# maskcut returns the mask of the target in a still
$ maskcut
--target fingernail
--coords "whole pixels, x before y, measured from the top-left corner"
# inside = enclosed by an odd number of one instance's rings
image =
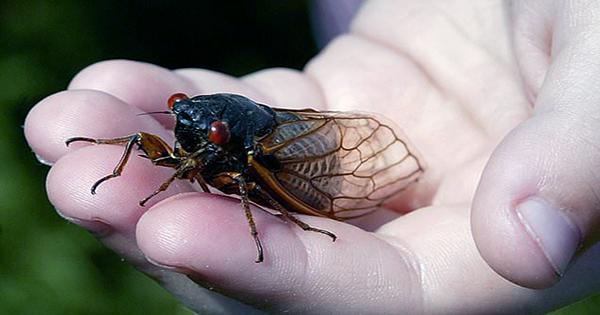
[[[538,197],[532,197],[517,205],[516,210],[517,214],[521,222],[525,227],[527,231],[539,246],[558,276],[562,277],[581,242],[581,236],[579,231],[576,227],[566,216],[562,211],[543,199]]]

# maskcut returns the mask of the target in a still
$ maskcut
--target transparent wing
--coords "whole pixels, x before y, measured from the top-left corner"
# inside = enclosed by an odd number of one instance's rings
[[[273,154],[281,164],[281,169],[274,172],[274,176],[281,187],[321,215],[339,219],[348,219],[364,215],[373,211],[389,198],[403,191],[418,179],[423,172],[423,168],[415,153],[410,149],[405,140],[401,139],[391,125],[370,114],[334,112],[319,112],[308,110],[287,110],[275,109],[279,120],[279,125],[271,134],[260,140],[266,154]]]

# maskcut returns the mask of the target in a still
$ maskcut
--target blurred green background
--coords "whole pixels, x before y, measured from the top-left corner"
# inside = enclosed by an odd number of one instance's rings
[[[46,198],[44,183],[48,167],[37,162],[25,142],[21,127],[27,112],[34,104],[46,96],[66,88],[69,81],[79,70],[96,61],[114,58],[134,59],[158,64],[168,68],[199,67],[240,75],[267,67],[283,66],[301,69],[304,63],[317,52],[310,28],[308,1],[117,1],[113,0],[88,2],[71,0],[49,1],[30,1],[2,0],[0,4],[0,162],[0,314],[192,314],[155,283],[133,269],[116,255],[105,249],[88,233],[63,220],[56,214]],[[596,297],[561,310],[554,314],[591,314],[600,312],[600,298]]]

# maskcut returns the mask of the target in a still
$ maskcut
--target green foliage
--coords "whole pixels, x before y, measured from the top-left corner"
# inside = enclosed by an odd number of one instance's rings
[[[553,315],[594,315],[599,313],[600,309],[600,295],[597,294],[593,296],[573,304],[551,313]]]

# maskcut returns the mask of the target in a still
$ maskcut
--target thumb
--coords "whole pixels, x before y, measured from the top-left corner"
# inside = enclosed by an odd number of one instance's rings
[[[600,65],[597,61],[600,54],[600,33],[598,27],[591,23],[566,23],[554,27],[552,59],[546,76],[535,103],[534,115],[511,132],[496,149],[486,166],[473,202],[472,215],[472,232],[481,255],[496,272],[511,281],[523,286],[534,288],[550,287],[565,274],[578,254],[594,242],[599,230],[600,210]]]

